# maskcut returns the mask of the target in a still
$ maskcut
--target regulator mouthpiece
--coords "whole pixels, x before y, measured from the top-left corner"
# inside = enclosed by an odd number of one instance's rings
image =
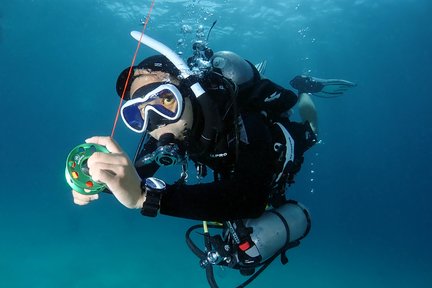
[[[155,162],[160,166],[169,167],[167,166],[172,166],[183,163],[186,159],[184,151],[180,148],[175,139],[173,134],[168,133],[161,135],[159,140],[158,147],[155,151],[151,153],[144,156],[141,161],[141,165],[146,165]]]

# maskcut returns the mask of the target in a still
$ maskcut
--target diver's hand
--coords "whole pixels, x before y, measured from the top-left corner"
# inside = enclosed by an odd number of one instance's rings
[[[89,173],[93,180],[104,183],[117,199],[119,202],[128,208],[141,208],[144,201],[140,185],[141,179],[131,161],[124,151],[120,148],[119,144],[110,137],[91,137],[84,142],[89,143],[104,145],[111,153],[96,152],[88,158],[87,164],[89,169]]]
[[[82,206],[86,205],[95,200],[99,199],[99,195],[98,194],[90,195],[84,195],[75,191],[76,190],[72,190],[72,194],[73,198],[75,204]]]

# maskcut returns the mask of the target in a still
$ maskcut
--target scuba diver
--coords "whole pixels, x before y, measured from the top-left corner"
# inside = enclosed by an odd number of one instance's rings
[[[296,76],[290,83],[299,93],[287,89],[263,77],[254,65],[233,52],[227,51],[214,52],[202,43],[194,44],[194,55],[185,63],[167,47],[146,35],[132,36],[161,53],[146,58],[133,68],[129,79],[129,66],[120,73],[116,85],[117,94],[126,101],[121,108],[121,116],[126,126],[133,131],[143,134],[133,162],[116,141],[109,137],[90,137],[86,142],[105,146],[109,153],[95,152],[87,160],[88,173],[95,182],[105,183],[107,192],[113,194],[123,206],[133,209],[140,209],[142,215],[153,217],[159,214],[197,220],[221,222],[222,235],[208,238],[205,251],[199,250],[190,240],[190,230],[187,234],[188,244],[201,261],[201,266],[207,269],[214,265],[224,265],[238,270],[245,275],[252,275],[257,267],[267,263],[278,255],[284,256],[286,250],[299,244],[299,240],[306,236],[310,228],[310,217],[308,211],[299,203],[286,199],[285,190],[292,183],[303,162],[303,154],[316,143],[317,122],[315,108],[308,93],[322,93],[331,95],[344,92],[344,88],[355,84],[342,80],[327,80],[303,76]],[[154,177],[159,168],[180,164],[183,172],[177,182],[171,184]],[[213,172],[213,182],[189,184],[187,177],[189,163],[194,163],[199,178],[205,178],[209,167]],[[99,194],[88,194],[72,190],[74,202],[79,205],[85,205],[99,198]],[[300,109],[304,122],[294,122],[289,119],[289,111],[300,101]]]

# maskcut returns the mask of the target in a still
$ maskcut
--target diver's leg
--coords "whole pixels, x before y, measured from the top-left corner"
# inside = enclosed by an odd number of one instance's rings
[[[298,103],[299,114],[303,122],[308,120],[310,124],[312,129],[315,134],[318,134],[318,124],[317,113],[316,108],[311,98],[310,94],[306,93],[300,93]]]

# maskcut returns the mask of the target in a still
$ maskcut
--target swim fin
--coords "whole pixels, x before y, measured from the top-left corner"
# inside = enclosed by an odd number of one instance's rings
[[[308,76],[302,75],[294,77],[290,82],[291,86],[299,91],[299,93],[310,93],[316,96],[320,97],[329,98],[336,97],[342,95],[346,91],[351,88],[357,86],[355,83],[346,80],[340,79],[324,79]]]

